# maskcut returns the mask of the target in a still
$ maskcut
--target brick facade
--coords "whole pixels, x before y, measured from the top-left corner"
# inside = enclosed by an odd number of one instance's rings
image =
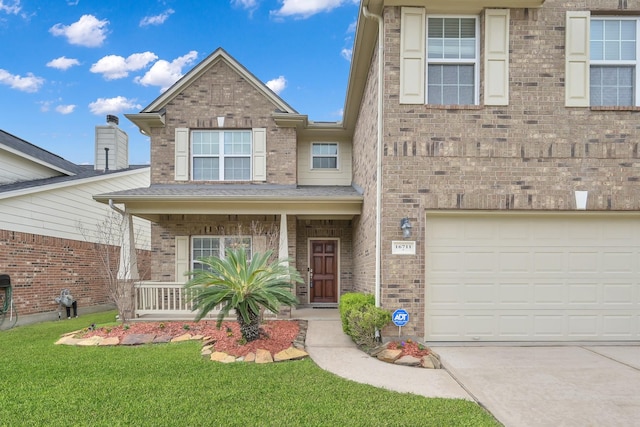
[[[547,0],[541,9],[510,9],[510,43],[509,106],[484,106],[481,92],[479,106],[399,105],[399,86],[400,7],[384,8],[385,32],[384,125],[382,233],[382,301],[385,308],[406,308],[414,319],[404,333],[421,337],[424,333],[425,265],[424,230],[426,213],[431,210],[488,210],[555,211],[575,209],[574,190],[589,190],[588,211],[627,211],[640,209],[639,108],[565,108],[564,76],[565,72],[565,11],[570,10],[618,9],[619,1],[575,1]],[[354,139],[354,152],[360,154],[354,165],[354,181],[366,191],[362,218],[357,221],[355,288],[373,289],[372,278],[361,269],[367,262],[366,254],[374,250],[361,233],[371,233],[374,201],[374,172],[370,170],[375,152],[375,95],[373,91],[377,65],[374,57]],[[416,256],[391,255],[390,242],[401,239],[399,224],[402,217],[410,217],[417,246]],[[640,10],[640,1],[628,1],[628,9]]]
[[[153,128],[151,140],[151,184],[182,183],[189,183],[189,181],[175,182],[174,177],[175,128],[210,129],[218,128],[217,117],[225,117],[224,129],[235,129],[267,128],[267,184],[295,184],[297,180],[296,171],[296,136],[294,128],[277,128],[271,115],[276,108],[265,96],[243,78],[223,60],[215,64],[166,105],[166,126]]]
[[[20,317],[30,315],[57,311],[58,307],[54,300],[64,288],[69,289],[78,302],[79,312],[88,307],[110,304],[108,293],[108,283],[105,279],[104,268],[96,255],[97,245],[93,243],[4,230],[0,230],[0,267],[3,274],[9,274],[12,282],[14,303]],[[147,272],[150,258],[150,251],[138,251],[138,261],[141,272]]]

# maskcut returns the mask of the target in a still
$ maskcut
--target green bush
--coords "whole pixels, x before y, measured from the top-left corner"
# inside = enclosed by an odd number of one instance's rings
[[[375,298],[373,294],[355,293],[347,293],[342,295],[339,302],[339,308],[343,330],[348,335],[350,335],[348,317],[348,313],[353,310],[359,310],[363,307],[368,305],[375,306]]]
[[[381,308],[370,305],[366,305],[357,310],[352,310],[348,312],[347,317],[350,332],[349,334],[354,342],[359,346],[369,349],[375,347],[376,343],[376,331],[381,329],[388,325],[391,321],[391,313]]]

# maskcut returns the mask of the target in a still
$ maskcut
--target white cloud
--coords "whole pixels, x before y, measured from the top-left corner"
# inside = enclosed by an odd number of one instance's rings
[[[73,66],[80,65],[80,63],[77,59],[67,58],[64,56],[52,60],[47,63],[46,66],[49,67],[65,71]]]
[[[88,47],[97,47],[101,46],[106,38],[108,20],[98,20],[94,15],[84,15],[76,22],[67,26],[59,23],[50,28],[49,32],[55,36],[65,36],[70,44]]]
[[[234,7],[238,7],[249,11],[250,15],[252,15],[254,11],[258,9],[259,5],[259,0],[231,0],[231,5]]]
[[[191,51],[187,54],[175,59],[171,62],[164,60],[159,60],[146,72],[144,76],[134,78],[135,82],[144,86],[160,86],[162,91],[164,91],[183,76],[182,71],[183,67],[187,66],[193,63],[198,55],[197,51]]]
[[[52,101],[40,101],[38,102],[40,105],[40,111],[43,112],[48,112],[52,103]]]
[[[142,106],[136,103],[136,99],[128,99],[122,96],[118,96],[113,98],[100,98],[88,105],[91,112],[96,115],[113,114],[118,114],[124,111],[134,109],[138,110],[142,108]]]
[[[93,73],[103,74],[103,77],[108,80],[112,80],[127,77],[129,72],[139,70],[144,68],[150,63],[159,58],[154,53],[146,51],[146,52],[133,54],[126,58],[116,55],[109,55],[102,58],[91,66],[90,71]]]
[[[341,55],[345,60],[350,61],[351,61],[352,53],[352,49],[348,48],[343,48],[341,51]]]
[[[278,18],[282,18],[292,16],[302,19],[304,19],[319,13],[328,12],[338,7],[348,4],[358,4],[358,0],[280,0],[282,4],[280,9],[271,11],[270,15]]]
[[[71,113],[75,110],[76,106],[77,105],[58,105],[55,109],[55,111],[61,114],[66,115]]]
[[[267,81],[265,85],[275,93],[279,95],[286,87],[287,85],[287,81],[285,77],[283,76],[279,76],[278,78]]]
[[[46,81],[44,79],[36,76],[31,73],[27,73],[25,77],[18,75],[14,75],[3,69],[0,69],[0,83],[11,87],[12,89],[16,89],[21,91],[33,93],[38,91],[44,83]]]
[[[153,25],[160,25],[164,23],[175,11],[172,9],[167,9],[167,10],[158,15],[152,16],[146,16],[141,20],[139,25],[142,27]]]
[[[0,0],[0,12],[4,12],[8,14],[17,14],[21,11],[21,7],[20,0]]]
[[[348,26],[347,33],[355,33],[355,32],[357,28],[357,20],[353,22]]]

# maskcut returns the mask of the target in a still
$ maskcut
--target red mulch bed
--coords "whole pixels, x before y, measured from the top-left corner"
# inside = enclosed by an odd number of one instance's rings
[[[415,357],[420,358],[430,353],[429,349],[425,346],[422,346],[414,341],[410,340],[404,341],[392,341],[387,344],[387,349],[394,350],[402,350],[402,356],[410,355]]]
[[[214,350],[226,353],[237,357],[244,356],[259,349],[266,350],[274,354],[290,347],[299,333],[299,325],[297,321],[274,320],[262,322],[261,328],[266,332],[267,336],[243,345],[238,342],[242,339],[238,323],[231,321],[222,322],[221,328],[217,329],[215,321],[186,322],[135,322],[127,324],[128,329],[123,325],[108,327],[99,327],[94,330],[89,330],[82,337],[100,336],[105,338],[110,337],[118,337],[121,341],[126,334],[142,334],[169,335],[173,337],[177,337],[188,333],[192,335],[201,335],[205,337],[209,337],[208,342],[215,341]]]

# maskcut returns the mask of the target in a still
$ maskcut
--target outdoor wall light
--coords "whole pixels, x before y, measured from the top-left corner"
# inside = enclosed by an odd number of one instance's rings
[[[407,238],[411,237],[411,232],[412,226],[409,220],[410,219],[406,217],[401,219],[400,227],[402,231],[403,235],[403,238]]]

